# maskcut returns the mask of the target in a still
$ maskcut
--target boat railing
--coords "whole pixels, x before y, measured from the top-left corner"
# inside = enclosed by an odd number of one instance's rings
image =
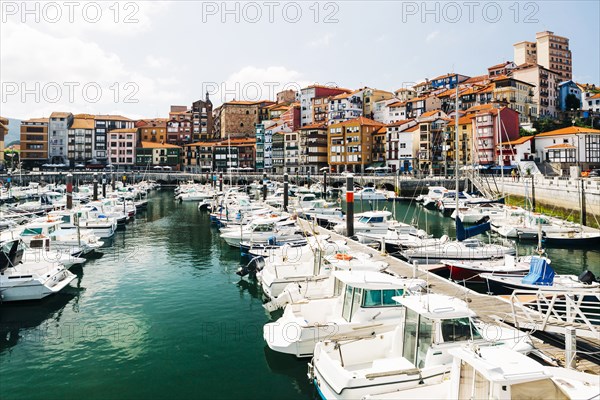
[[[541,288],[537,290],[514,290],[509,299],[512,310],[513,325],[517,327],[565,334],[567,328],[572,327],[576,329],[576,335],[598,340],[600,339],[600,291],[574,289],[567,292],[548,291]]]

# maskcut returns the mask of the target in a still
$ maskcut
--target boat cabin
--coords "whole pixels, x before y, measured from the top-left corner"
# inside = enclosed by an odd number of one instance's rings
[[[475,313],[468,308],[465,303],[457,299],[446,296],[434,294],[423,296],[394,297],[393,299],[406,308],[405,321],[397,332],[401,337],[397,337],[396,344],[401,345],[401,356],[418,368],[422,368],[428,365],[439,365],[451,361],[450,356],[440,348],[445,344],[453,345],[457,342],[464,342],[483,339],[481,335],[472,322]]]
[[[403,307],[392,298],[405,295],[406,286],[406,282],[403,280],[391,275],[372,271],[342,271],[338,270],[333,272],[335,280],[334,287],[334,296],[342,296],[341,313],[341,317],[347,322],[355,322],[359,315],[367,313],[372,314],[373,309],[388,308],[398,308]]]
[[[387,222],[390,217],[391,217],[392,213],[388,211],[378,211],[374,212],[368,212],[362,213],[359,217],[358,222],[366,224],[381,224]]]

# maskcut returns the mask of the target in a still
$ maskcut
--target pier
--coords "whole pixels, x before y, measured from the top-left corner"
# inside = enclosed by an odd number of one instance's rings
[[[565,341],[538,339],[536,335],[543,326],[543,332],[549,332],[561,334],[570,334],[569,328],[573,327],[577,338],[577,349],[582,353],[577,355],[576,369],[582,371],[600,374],[600,325],[592,328],[581,323],[566,323],[549,317],[544,326],[544,320],[531,318],[532,310],[525,307],[527,300],[533,300],[536,295],[530,294],[504,297],[500,296],[492,296],[478,293],[466,287],[430,272],[432,265],[413,265],[319,226],[315,226],[307,221],[302,221],[303,228],[307,231],[331,236],[335,240],[346,240],[349,247],[353,250],[372,254],[375,261],[384,261],[390,264],[388,270],[400,276],[421,278],[427,281],[429,287],[433,292],[459,298],[467,302],[469,306],[483,323],[491,325],[504,325],[510,327],[516,327],[526,332],[530,332],[539,356],[547,362],[559,366],[566,366]]]

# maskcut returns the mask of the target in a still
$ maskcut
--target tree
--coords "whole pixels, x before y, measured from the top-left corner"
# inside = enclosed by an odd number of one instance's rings
[[[576,110],[580,108],[581,108],[581,103],[579,99],[573,94],[568,94],[565,99],[565,105],[566,111],[572,110]]]

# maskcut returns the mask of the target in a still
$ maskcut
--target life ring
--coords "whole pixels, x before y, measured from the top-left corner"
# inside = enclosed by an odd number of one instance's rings
[[[335,256],[336,259],[338,260],[349,261],[353,258],[351,255],[342,253],[337,253]]]

